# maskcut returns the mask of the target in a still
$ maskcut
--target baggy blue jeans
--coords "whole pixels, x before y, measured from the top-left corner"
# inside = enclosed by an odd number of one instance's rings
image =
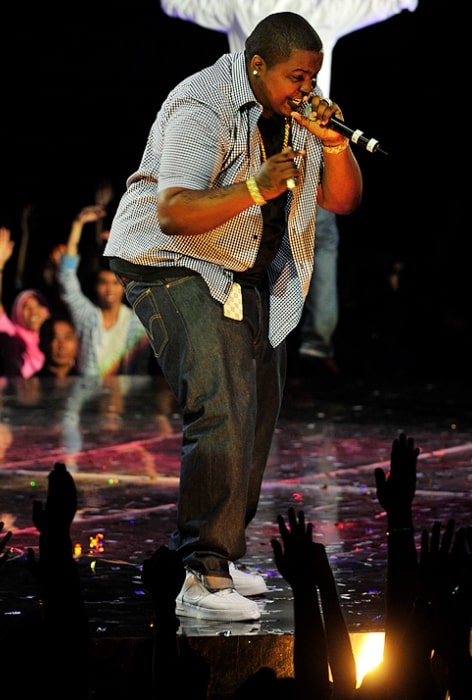
[[[178,268],[170,268],[153,283],[123,280],[127,298],[146,330],[157,360],[170,388],[176,396],[182,414],[183,428],[177,522],[177,531],[170,537],[170,546],[181,553],[184,564],[204,574],[228,577],[228,562],[241,558],[246,552],[246,528],[256,514],[262,482],[281,405],[286,373],[286,342],[273,349],[268,340],[268,291],[249,286],[242,286],[244,318],[238,321],[224,317],[222,305],[212,298],[203,277],[190,271],[187,276]]]

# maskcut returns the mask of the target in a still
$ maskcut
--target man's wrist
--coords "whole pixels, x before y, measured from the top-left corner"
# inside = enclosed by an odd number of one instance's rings
[[[349,139],[345,138],[341,143],[335,145],[323,144],[323,152],[330,154],[338,154],[342,152],[348,148],[349,144]]]
[[[262,195],[260,191],[256,181],[254,177],[251,177],[246,180],[246,186],[255,204],[262,206],[267,203],[267,202]]]

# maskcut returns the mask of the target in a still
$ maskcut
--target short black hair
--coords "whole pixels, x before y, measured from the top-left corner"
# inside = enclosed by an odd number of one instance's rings
[[[67,323],[76,332],[75,326],[70,316],[65,313],[58,313],[48,317],[41,325],[39,331],[39,348],[47,355],[47,350],[54,336],[54,327],[56,323],[61,322]]]
[[[306,19],[297,13],[289,12],[281,12],[269,15],[259,22],[246,40],[245,45],[246,60],[250,61],[255,54],[263,58],[269,68],[278,63],[287,60],[294,50],[321,52],[323,48],[322,40],[316,31]]]

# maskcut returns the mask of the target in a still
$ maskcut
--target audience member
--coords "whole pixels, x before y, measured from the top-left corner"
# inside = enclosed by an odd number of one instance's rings
[[[304,511],[289,507],[287,521],[280,515],[276,516],[280,537],[271,540],[276,568],[292,589],[294,614],[293,677],[278,678],[274,670],[264,665],[240,685],[230,698],[251,700],[262,695],[288,700],[459,700],[470,700],[472,685],[472,664],[470,644],[472,617],[472,526],[457,527],[453,518],[443,528],[435,521],[429,531],[423,528],[418,556],[414,538],[413,502],[416,490],[418,447],[402,432],[392,443],[389,470],[374,469],[378,502],[385,511],[387,526],[386,614],[384,658],[380,667],[368,674],[356,690],[356,668],[349,635],[325,546],[313,540],[314,524],[305,522]],[[38,557],[31,547],[27,554],[28,568],[40,585],[41,613],[40,629],[31,630],[22,659],[35,673],[21,687],[39,690],[50,700],[100,698],[112,697],[105,688],[97,695],[91,691],[88,671],[91,651],[89,623],[77,564],[74,559],[70,529],[77,510],[77,493],[74,481],[63,463],[56,462],[48,477],[47,502],[33,501],[33,522],[39,533]],[[187,574],[179,552],[162,545],[143,564],[141,578],[153,602],[153,654],[148,684],[140,679],[140,693],[148,690],[153,697],[171,690],[175,694],[187,692],[190,684],[196,700],[206,700],[211,677],[209,665],[178,632],[180,622],[176,612],[176,599]],[[10,529],[0,537],[0,569],[7,562]],[[0,536],[5,523],[0,521]]]
[[[43,672],[41,680],[43,687],[39,694],[51,700],[59,700],[65,697],[75,700],[87,700],[89,693],[88,671],[90,656],[90,634],[88,617],[82,593],[82,587],[78,567],[74,558],[70,529],[77,510],[77,494],[74,481],[63,463],[56,462],[48,477],[48,490],[46,503],[33,501],[33,523],[39,532],[39,554],[37,560],[33,548],[28,549],[28,567],[39,583],[42,615],[42,645],[37,651]]]
[[[65,251],[65,244],[59,242],[50,250],[42,270],[42,288],[46,297],[50,303],[51,313],[54,315],[60,315],[70,318],[69,308],[62,298],[60,286],[58,279],[58,270],[61,257]]]
[[[445,692],[452,698],[453,687],[457,698],[470,697],[472,686],[470,653],[472,560],[470,554],[470,528],[460,528],[453,543],[454,522],[449,520],[441,543],[439,523],[433,523],[430,543],[427,530],[422,531],[420,558],[418,562],[412,506],[416,488],[416,466],[419,450],[414,444],[414,440],[402,433],[392,443],[390,468],[387,474],[380,468],[375,469],[377,497],[387,516],[387,564],[385,598],[386,608],[384,655],[381,665],[365,677],[355,696],[361,700],[445,700]],[[433,659],[439,655],[443,657],[447,667],[447,678],[442,688],[434,672]],[[457,614],[457,602],[461,600],[461,612]],[[454,623],[444,625],[448,618]]]
[[[105,377],[120,374],[149,374],[154,363],[151,348],[144,328],[129,306],[124,301],[124,291],[116,276],[109,268],[105,258],[101,258],[102,268],[97,272],[95,282],[95,300],[90,299],[83,291],[77,273],[77,269],[80,261],[79,246],[84,225],[90,222],[95,222],[107,213],[102,205],[92,205],[82,209],[73,221],[67,243],[59,262],[58,275],[62,298],[67,306],[77,333],[79,344],[77,360],[77,371],[82,375]]]
[[[267,695],[271,697],[298,700],[328,699],[347,700],[352,696],[356,682],[356,668],[348,630],[342,612],[333,574],[329,564],[324,545],[312,541],[312,524],[305,524],[303,510],[296,516],[293,508],[288,509],[289,528],[281,515],[277,517],[282,543],[273,538],[272,544],[276,566],[293,590],[294,622],[294,678],[277,676],[273,669],[263,666],[239,686],[230,697],[250,699]],[[154,637],[152,673],[155,692],[171,684],[175,691],[185,692],[190,676],[196,684],[193,688],[197,698],[205,698],[209,680],[209,670],[206,663],[190,649],[185,638],[175,636],[180,624],[176,611],[175,600],[185,578],[185,568],[178,553],[162,545],[152,557],[143,562],[142,580],[152,598],[154,609],[153,633]]]
[[[432,673],[440,692],[441,700],[448,694],[450,700],[468,700],[472,694],[472,659],[470,651],[472,624],[472,526],[456,528],[455,520],[449,519],[440,538],[441,525],[438,521],[434,523],[429,534],[427,530],[422,530],[418,593],[415,604],[422,614],[418,626],[422,633],[425,629],[429,643],[424,652],[425,663],[432,663]],[[445,669],[443,679],[437,669]],[[410,645],[415,646],[414,637]]]
[[[15,254],[11,262],[10,291],[14,295],[26,288],[35,288],[46,297],[51,313],[61,309],[61,301],[57,294],[57,286],[50,286],[49,268],[50,270],[49,251],[54,239],[53,227],[51,225],[51,213],[48,209],[47,223],[41,223],[41,202],[28,196],[21,205],[19,227],[15,226],[13,237],[15,241]]]
[[[392,443],[389,471],[385,473],[381,467],[374,471],[378,501],[386,513],[387,565],[385,587],[385,635],[383,661],[376,669],[365,676],[357,694],[363,700],[400,700],[405,692],[405,700],[409,695],[414,663],[409,650],[409,640],[405,637],[411,621],[417,590],[417,567],[412,508],[416,487],[416,466],[419,449],[415,447],[414,440],[403,433]],[[423,644],[414,658],[417,665],[414,676],[417,683],[415,700],[425,699],[424,693],[432,693],[430,700],[436,697],[429,668],[424,666],[422,655],[424,648]]]
[[[331,698],[348,699],[356,688],[356,667],[349,634],[341,608],[334,578],[323,544],[313,542],[313,525],[305,522],[304,512],[300,510],[297,517],[294,508],[288,508],[288,528],[281,514],[277,517],[282,544],[276,539],[272,540],[275,562],[280,573],[291,586],[293,593],[294,627],[294,670],[295,684],[299,700],[327,700]]]
[[[106,212],[104,216],[98,217],[94,223],[94,231],[89,231],[88,235],[81,237],[79,249],[80,261],[77,272],[83,292],[90,298],[95,298],[95,283],[98,273],[104,268],[102,255],[109,235],[109,227],[112,215],[116,205],[114,201],[114,188],[110,177],[99,178],[94,188],[94,205],[100,207]]]
[[[45,361],[43,366],[35,375],[45,377],[56,377],[61,378],[78,374],[76,365],[78,349],[78,338],[73,324],[67,317],[55,316],[51,316],[42,323],[39,333],[40,337],[39,342],[39,346],[45,357]]]
[[[294,686],[284,679],[285,697],[309,700],[327,698],[347,700],[464,700],[470,697],[472,686],[472,661],[470,653],[470,638],[472,622],[472,527],[461,527],[454,536],[455,521],[449,519],[441,539],[439,522],[433,523],[430,536],[427,530],[422,531],[420,556],[418,562],[414,536],[412,505],[416,487],[416,464],[419,451],[412,439],[402,433],[392,443],[390,469],[386,475],[380,467],[375,470],[378,499],[387,515],[386,616],[384,658],[381,665],[365,677],[361,686],[356,689],[356,669],[349,635],[344,619],[324,546],[312,541],[312,524],[305,524],[303,511],[296,517],[293,507],[288,510],[289,528],[279,514],[278,521],[282,544],[276,539],[271,540],[278,572],[291,584],[294,597]],[[240,687],[232,698],[254,697],[270,690],[271,697],[279,697],[281,681],[271,669],[262,668]],[[442,673],[435,671],[435,661]]]
[[[9,549],[6,548],[11,538],[12,534],[11,530],[7,530],[7,531],[3,533],[4,524],[4,522],[0,520],[0,535],[2,532],[3,534],[0,540],[0,567],[5,563],[8,557],[9,553]]]
[[[0,232],[0,370],[3,376],[15,376],[29,378],[43,367],[45,357],[39,346],[39,331],[42,324],[50,315],[47,299],[36,289],[26,289],[18,293],[14,299],[9,317],[2,302],[2,277],[4,265],[11,257],[15,243],[11,240],[9,228],[1,227]]]
[[[157,697],[170,688],[176,697],[187,694],[189,690],[189,681],[190,677],[192,696],[197,700],[206,700],[210,676],[208,663],[192,651],[185,636],[176,635],[180,623],[175,611],[175,601],[185,579],[186,573],[180,555],[163,544],[149,559],[143,561],[142,572],[142,580],[152,600],[154,613],[153,626],[153,643],[152,684]]]
[[[313,525],[305,522],[304,512],[288,508],[288,527],[280,514],[277,518],[281,542],[274,538],[271,542],[277,569],[292,588],[294,619],[294,679],[280,678],[262,668],[257,680],[275,691],[271,697],[301,700],[323,699],[342,700],[469,700],[472,687],[472,661],[470,650],[472,619],[472,526],[456,528],[454,519],[448,520],[441,537],[441,524],[435,521],[430,531],[422,529],[419,558],[414,545],[413,499],[416,489],[416,463],[420,451],[403,432],[392,443],[389,471],[375,469],[377,496],[387,516],[387,542],[385,656],[373,692],[367,681],[357,691],[355,661],[334,578],[324,545],[313,541]],[[174,602],[185,578],[185,568],[178,553],[163,546],[143,564],[142,579],[152,597],[154,613],[154,649],[152,669],[153,688],[157,692],[170,686],[187,690],[190,676],[195,697],[204,700],[210,679],[208,663],[196,654],[184,637],[175,638],[179,625]],[[54,550],[54,560],[62,550],[70,564],[71,541],[66,536],[67,524],[72,522],[76,507],[75,487],[64,466],[57,463],[49,477],[50,483],[46,508],[35,502],[32,519],[43,537],[48,531],[47,524],[62,523],[62,541],[59,526],[54,537],[49,533],[39,546],[45,561]],[[72,607],[77,611],[78,642],[88,640],[76,569],[72,566],[70,579]],[[29,551],[30,565],[35,559]]]

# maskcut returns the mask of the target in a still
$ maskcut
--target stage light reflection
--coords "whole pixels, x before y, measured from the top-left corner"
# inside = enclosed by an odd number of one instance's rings
[[[357,687],[360,686],[365,675],[381,663],[383,657],[384,639],[384,632],[366,632],[364,633],[353,633],[350,635],[354,655],[356,660],[357,678]]]

